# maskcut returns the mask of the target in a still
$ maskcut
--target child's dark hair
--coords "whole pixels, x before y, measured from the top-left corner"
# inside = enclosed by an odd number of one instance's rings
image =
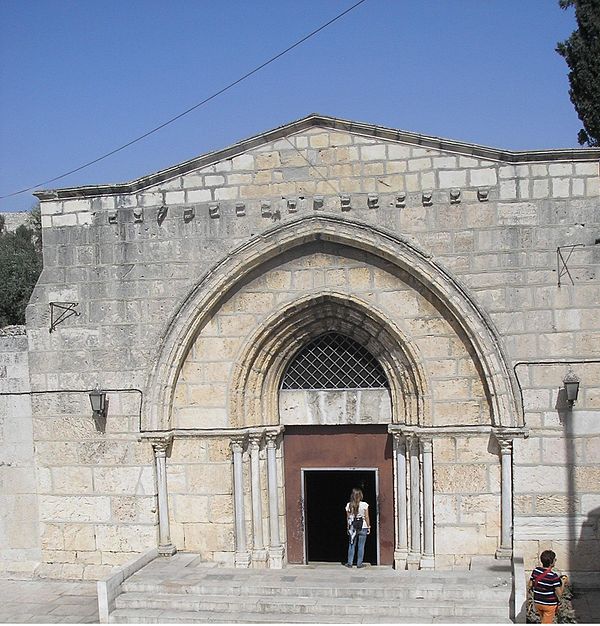
[[[541,553],[540,558],[542,565],[547,568],[551,566],[554,562],[556,558],[555,552],[551,550],[546,550]]]

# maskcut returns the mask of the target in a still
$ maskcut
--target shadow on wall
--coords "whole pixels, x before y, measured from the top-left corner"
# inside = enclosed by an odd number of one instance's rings
[[[576,476],[576,452],[575,448],[576,440],[575,414],[572,403],[567,400],[565,388],[560,388],[555,407],[558,413],[560,422],[563,428],[566,457],[568,507],[567,519],[568,527],[569,557],[566,569],[572,574],[572,580],[576,585],[586,587],[600,587],[599,565],[600,561],[600,506],[588,511],[581,508],[579,514],[577,504],[583,494],[581,490],[595,491],[593,485],[577,485]],[[590,577],[587,573],[593,572],[596,576]]]

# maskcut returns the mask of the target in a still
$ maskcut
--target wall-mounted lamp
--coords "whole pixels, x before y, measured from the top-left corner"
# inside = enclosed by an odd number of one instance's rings
[[[571,406],[577,401],[578,396],[580,381],[578,377],[574,373],[570,368],[563,381],[564,386],[567,400]]]
[[[101,432],[105,432],[107,409],[107,401],[106,392],[101,390],[97,386],[95,389],[89,392],[89,397],[95,423],[97,429]]]

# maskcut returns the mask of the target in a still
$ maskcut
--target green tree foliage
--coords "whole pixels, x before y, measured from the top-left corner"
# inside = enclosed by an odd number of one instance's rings
[[[569,74],[570,88],[569,92],[571,100],[584,127],[578,132],[578,140],[580,144],[595,147],[600,146],[600,0],[559,0],[560,7],[564,9],[573,6],[578,27],[567,40],[558,44],[556,50],[565,60],[570,70]]]
[[[9,325],[25,323],[25,309],[42,268],[41,239],[41,225],[39,215],[39,207],[34,207],[28,220],[28,225],[20,225],[15,232],[8,232],[0,227],[0,327]]]

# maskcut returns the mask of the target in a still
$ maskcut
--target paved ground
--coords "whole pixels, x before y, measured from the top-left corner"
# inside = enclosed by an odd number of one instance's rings
[[[33,580],[12,580],[0,579],[0,623],[99,623],[96,589],[96,583],[92,581],[79,582],[65,581]]]
[[[98,612],[95,582],[50,581],[46,580],[10,580],[0,579],[0,623],[98,623]],[[600,589],[579,592],[572,602],[577,614],[579,623],[600,623]]]
[[[600,624],[600,589],[591,589],[578,591],[576,588],[572,602],[573,606],[576,613],[579,623]]]

